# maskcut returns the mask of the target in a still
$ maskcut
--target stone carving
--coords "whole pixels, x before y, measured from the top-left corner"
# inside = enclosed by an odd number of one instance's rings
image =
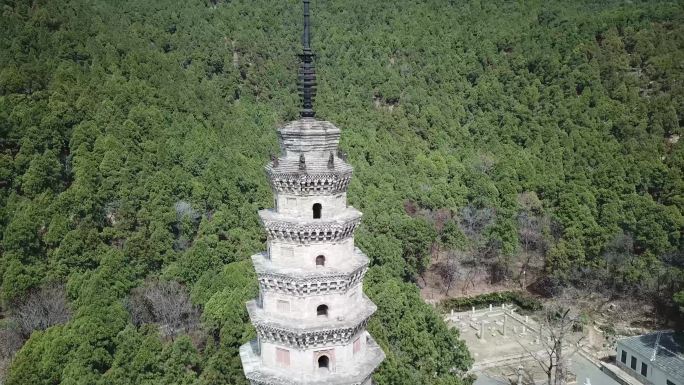
[[[357,335],[360,331],[365,329],[370,318],[370,314],[353,327],[330,328],[325,330],[313,331],[303,331],[284,328],[270,323],[261,323],[257,321],[253,323],[258,335],[261,340],[280,344],[299,349],[307,349],[333,345],[349,344],[352,338]]]
[[[304,171],[306,170],[306,163],[304,154],[302,152],[299,157],[299,170]]]
[[[318,195],[339,193],[347,190],[352,174],[351,172],[312,174],[298,173],[284,173],[268,172],[271,185],[275,191],[300,195],[309,195],[314,194]]]
[[[343,222],[323,222],[312,224],[305,224],[288,222],[272,221],[263,221],[263,224],[270,239],[274,239],[299,243],[306,244],[317,242],[337,242],[351,237],[360,223],[361,217],[356,217]]]
[[[301,278],[283,274],[257,273],[260,288],[265,291],[271,291],[301,296],[310,296],[326,294],[342,293],[346,293],[349,289],[354,287],[361,282],[367,270],[367,263],[348,274],[338,274],[327,276],[314,276]]]

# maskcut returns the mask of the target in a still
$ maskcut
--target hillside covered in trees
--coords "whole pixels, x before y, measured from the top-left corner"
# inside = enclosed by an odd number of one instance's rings
[[[368,328],[388,355],[374,379],[381,385],[439,385],[472,383],[465,374],[472,360],[454,330],[448,330],[437,312],[421,300],[416,283],[426,270],[435,247],[459,254],[458,269],[479,268],[493,281],[524,281],[523,274],[535,275],[535,288],[549,296],[571,286],[652,301],[670,318],[684,305],[684,150],[681,142],[684,100],[684,1],[413,1],[315,0],[312,5],[319,85],[317,115],[343,128],[342,145],[356,171],[348,198],[365,216],[356,241],[372,259],[365,290],[379,309]],[[88,1],[82,0],[0,1],[0,373],[8,384],[245,384],[236,348],[253,336],[244,305],[258,290],[248,256],[262,249],[265,238],[257,221],[257,209],[273,206],[263,167],[278,148],[275,127],[297,117],[296,72],[302,10],[299,1],[231,0]]]

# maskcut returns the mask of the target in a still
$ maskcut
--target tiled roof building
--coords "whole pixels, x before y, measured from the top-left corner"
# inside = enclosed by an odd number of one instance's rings
[[[677,333],[670,331],[662,331],[648,334],[624,338],[617,341],[617,355],[616,359],[617,365],[642,382],[647,384],[662,385],[684,385],[684,333]]]

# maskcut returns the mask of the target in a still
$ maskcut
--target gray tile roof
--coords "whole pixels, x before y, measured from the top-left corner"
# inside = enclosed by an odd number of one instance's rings
[[[684,332],[663,331],[659,340],[655,360],[651,360],[658,336],[659,332],[625,338],[618,341],[618,345],[622,346],[628,350],[640,355],[650,361],[651,365],[660,369],[676,379],[681,381],[684,380]]]

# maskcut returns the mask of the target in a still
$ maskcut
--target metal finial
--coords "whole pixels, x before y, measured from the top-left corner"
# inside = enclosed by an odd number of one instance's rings
[[[304,10],[304,29],[302,37],[302,43],[304,52],[311,51],[310,44],[310,15],[309,8],[310,0],[303,0]]]
[[[300,60],[299,73],[299,92],[302,103],[302,108],[299,115],[303,118],[310,117],[314,117],[315,113],[313,109],[313,101],[316,94],[316,78],[314,64],[314,57],[310,45],[310,29],[309,8],[310,0],[303,0],[304,12],[304,29],[302,37],[303,52],[299,56]]]

